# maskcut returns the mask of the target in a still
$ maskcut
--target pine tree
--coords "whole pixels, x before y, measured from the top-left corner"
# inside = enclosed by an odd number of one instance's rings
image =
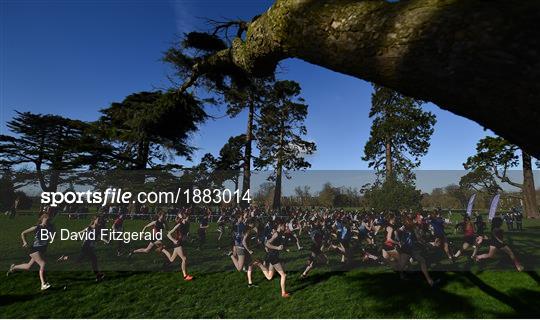
[[[307,129],[304,123],[308,111],[308,107],[300,96],[301,89],[298,83],[291,81],[277,81],[271,89],[261,110],[261,115],[256,132],[257,144],[260,154],[255,160],[255,167],[259,169],[272,168],[273,172],[269,179],[275,181],[273,208],[278,209],[281,205],[281,194],[284,171],[289,170],[299,170],[311,167],[310,163],[305,160],[305,156],[314,153],[316,149],[315,143],[303,139],[307,133]]]

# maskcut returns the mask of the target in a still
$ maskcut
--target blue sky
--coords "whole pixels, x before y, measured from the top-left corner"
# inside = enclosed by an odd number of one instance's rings
[[[11,119],[15,110],[57,114],[84,120],[96,120],[99,114],[98,110],[134,92],[166,88],[170,85],[166,77],[170,70],[160,60],[162,53],[177,39],[178,35],[193,28],[207,28],[203,18],[222,19],[248,19],[265,11],[272,1],[239,0],[170,1],[112,0],[56,0],[52,1],[0,0],[0,37],[0,132],[7,134],[5,123]],[[318,144],[318,152],[309,158],[313,169],[322,170],[345,169],[367,169],[367,164],[361,160],[363,147],[369,135],[370,123],[368,116],[370,105],[371,85],[363,81],[336,73],[298,60],[288,59],[280,67],[280,78],[298,81],[303,89],[303,96],[309,105],[309,115],[307,119],[308,138]],[[428,155],[422,161],[421,169],[460,169],[467,156],[473,154],[476,142],[488,133],[475,123],[442,110],[429,103],[424,109],[434,112],[438,119]],[[230,136],[242,133],[245,128],[245,114],[235,119],[224,118],[208,121],[192,139],[193,144],[199,148],[194,158],[195,162],[207,151],[216,154]],[[224,114],[224,107],[208,109],[210,114],[219,116]]]

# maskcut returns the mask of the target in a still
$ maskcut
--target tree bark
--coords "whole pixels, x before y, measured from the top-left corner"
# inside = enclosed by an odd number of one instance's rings
[[[253,75],[260,76],[271,74],[279,61],[288,58],[296,58],[393,89],[411,97],[433,102],[442,108],[475,121],[523,148],[536,157],[540,157],[540,132],[537,128],[540,121],[540,43],[537,33],[540,28],[540,1],[510,0],[412,0],[393,2],[382,0],[276,0],[270,9],[250,23],[244,39],[236,38],[231,47],[216,54],[193,67],[193,74],[180,89],[184,90],[193,84],[197,77],[216,65],[231,63]]]
[[[532,168],[532,161],[531,156],[524,152],[522,154],[523,182],[523,188],[522,188],[524,203],[524,213],[527,218],[540,218],[540,213],[539,215],[536,199],[536,192],[534,182],[534,178]]]
[[[253,129],[254,114],[255,110],[254,104],[250,101],[248,112],[248,117],[246,133],[246,141],[244,153],[243,173],[242,192],[242,198],[250,188],[251,166],[252,151]],[[246,201],[241,201],[241,206],[246,208],[250,204]]]
[[[272,208],[275,210],[279,210],[281,207],[282,185],[283,163],[283,158],[284,138],[284,125],[283,121],[281,122],[280,131],[279,150],[277,154],[276,173],[275,185],[274,192],[273,203]]]
[[[143,138],[138,144],[137,151],[137,155],[135,167],[134,169],[137,170],[145,170],[147,167],[149,156],[149,151],[150,145],[149,141],[145,138]]]
[[[278,163],[276,169],[276,176],[274,192],[272,209],[273,208],[275,210],[279,210],[281,207],[282,184],[282,166],[281,161],[278,160]]]
[[[393,175],[392,153],[392,147],[390,142],[386,142],[386,177],[387,179]]]

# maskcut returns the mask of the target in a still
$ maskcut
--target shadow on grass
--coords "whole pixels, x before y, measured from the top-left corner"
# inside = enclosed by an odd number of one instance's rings
[[[516,289],[507,294],[489,285],[477,276],[471,272],[458,272],[454,273],[440,272],[431,272],[432,278],[440,280],[439,288],[432,288],[428,286],[420,272],[411,272],[406,274],[409,280],[400,280],[397,273],[384,273],[376,274],[362,273],[346,276],[351,284],[350,296],[358,296],[359,302],[367,296],[372,298],[374,305],[371,307],[375,313],[397,317],[413,318],[417,317],[434,316],[439,318],[472,317],[521,317],[525,318],[536,317],[540,316],[540,309],[537,304],[530,302],[540,300],[540,293],[529,289]],[[484,310],[479,310],[471,302],[471,298],[446,291],[442,288],[448,284],[457,282],[466,287],[476,287],[486,294],[496,299],[514,311],[508,314],[484,314]],[[419,306],[434,313],[425,315],[418,310]],[[330,276],[320,275],[320,279],[324,280]],[[535,272],[531,277],[539,277]]]
[[[526,274],[530,276],[533,280],[535,280],[537,284],[540,284],[540,275],[535,271],[525,271]]]
[[[414,318],[418,317],[418,306],[421,305],[433,311],[433,316],[444,318],[452,318],[464,313],[460,310],[472,310],[474,307],[466,297],[455,294],[436,288],[432,288],[427,285],[421,274],[416,273],[408,273],[409,280],[400,280],[398,273],[364,274],[357,274],[349,276],[351,285],[351,295],[359,295],[359,300],[367,296],[372,298],[374,312],[386,315],[390,315],[394,318],[399,317]],[[455,277],[446,273],[432,272],[433,278],[441,280],[441,287],[454,280]]]
[[[4,294],[0,295],[0,306],[6,306],[14,303],[18,303],[26,301],[29,301],[33,299],[38,295],[36,294],[29,294],[21,295],[9,294],[3,295]]]
[[[540,309],[537,304],[530,303],[530,301],[539,301],[540,295],[538,292],[526,289],[521,289],[513,290],[511,295],[504,293],[489,285],[471,272],[466,272],[461,274],[482,291],[492,297],[512,308],[516,313],[516,315],[527,317],[536,317],[540,315]],[[506,316],[505,314],[500,316]]]
[[[291,288],[290,293],[295,293],[311,287],[317,284],[325,281],[334,276],[341,276],[345,275],[345,271],[332,271],[328,272],[316,273],[310,275],[306,278],[297,280],[295,285]],[[294,275],[298,278],[301,273],[299,273]]]

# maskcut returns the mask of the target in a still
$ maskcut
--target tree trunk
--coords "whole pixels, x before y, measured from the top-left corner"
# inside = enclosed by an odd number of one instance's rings
[[[56,192],[58,188],[59,182],[59,170],[49,169],[44,172],[41,167],[43,165],[36,163],[36,172],[40,186],[43,192]],[[48,185],[45,177],[47,171],[49,175]]]
[[[149,159],[149,142],[147,139],[143,138],[138,144],[137,151],[137,155],[135,167],[134,169],[137,170],[144,170],[147,168],[147,164]]]
[[[522,152],[523,179],[523,187],[522,189],[524,197],[524,213],[527,218],[540,218],[540,213],[539,215],[536,199],[536,192],[534,182],[534,176],[533,176],[531,156],[525,152]]]
[[[475,121],[523,148],[536,157],[540,157],[540,139],[538,103],[540,99],[540,43],[537,32],[540,28],[540,1],[510,0],[414,0],[390,2],[385,0],[276,0],[272,7],[249,24],[245,39],[235,38],[231,48],[219,52],[194,66],[192,75],[180,90],[184,90],[192,85],[197,77],[219,65],[233,64],[253,75],[264,76],[273,73],[278,62],[287,58],[296,58],[396,90],[408,96],[433,102],[442,108]]]
[[[242,192],[242,198],[250,188],[251,169],[252,147],[253,133],[254,109],[254,105],[250,100],[249,104],[248,117],[246,133],[246,141],[244,153],[243,173]],[[249,206],[249,202],[241,200],[241,206],[245,208],[245,207]]]
[[[387,179],[391,177],[393,174],[392,154],[392,149],[391,144],[390,142],[386,142],[386,177]]]
[[[273,206],[272,206],[274,210],[279,210],[281,207],[282,183],[283,163],[283,159],[284,138],[284,124],[282,120],[280,128],[279,149],[277,154],[276,175],[273,202]]]
[[[279,210],[281,207],[282,184],[282,170],[283,170],[281,162],[279,160],[276,169],[276,176],[274,192],[273,203],[272,208],[275,210]]]

